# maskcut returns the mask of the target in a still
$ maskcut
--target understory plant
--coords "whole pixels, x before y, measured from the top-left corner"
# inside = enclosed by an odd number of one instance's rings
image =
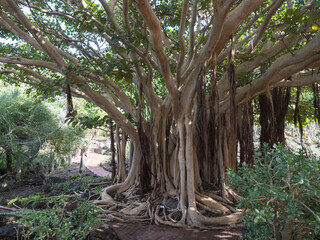
[[[21,217],[18,221],[25,227],[22,233],[22,239],[28,239],[43,240],[47,239],[56,240],[77,240],[86,239],[86,238],[90,231],[102,224],[98,217],[99,211],[92,203],[87,201],[83,202],[75,203],[77,207],[71,211],[66,209],[61,203],[63,202],[56,201],[56,205],[52,209],[48,209],[39,211],[31,211],[29,210],[20,212],[14,214]]]
[[[320,239],[320,161],[314,157],[311,157],[301,150],[297,154],[280,145],[272,148],[265,145],[262,150],[255,155],[255,166],[250,166],[244,163],[237,173],[229,171],[227,181],[229,185],[239,193],[243,197],[239,202],[239,207],[243,209],[244,223],[250,232],[245,236],[249,239],[275,239],[279,240],[300,239]]]

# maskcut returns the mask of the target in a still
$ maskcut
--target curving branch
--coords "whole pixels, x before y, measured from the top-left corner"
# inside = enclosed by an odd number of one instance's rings
[[[320,34],[318,34],[307,44],[301,49],[295,52],[295,56],[288,53],[278,58],[261,77],[257,79],[253,82],[237,89],[236,99],[236,103],[239,104],[251,98],[260,94],[268,89],[272,88],[275,84],[311,66],[320,61],[320,47],[319,43],[320,39]],[[228,98],[224,98],[226,99],[220,103],[220,109],[223,111],[227,111],[229,104]]]
[[[195,30],[194,32],[195,25],[197,18],[197,8],[199,0],[194,0],[192,6],[191,20],[189,26],[190,35],[189,40],[188,57],[187,62],[188,66],[189,64],[192,59],[194,54],[195,38]],[[186,68],[185,66],[184,69]]]
[[[113,6],[112,8],[110,5],[109,6],[105,0],[99,0],[105,11],[109,17],[112,23],[118,31],[122,32],[122,29],[115,17],[113,10]]]
[[[56,63],[39,60],[28,59],[19,57],[9,57],[1,55],[0,56],[0,62],[10,64],[18,64],[22,65],[40,67],[47,68],[56,72],[61,72],[61,69]]]
[[[177,65],[176,76],[177,87],[179,87],[181,82],[181,69],[184,62],[185,55],[186,53],[186,49],[184,37],[185,26],[186,22],[186,18],[189,6],[189,0],[184,0],[183,3],[182,12],[180,21],[179,32],[178,36],[179,35],[178,40],[180,49],[180,53]]]
[[[156,55],[158,59],[162,75],[165,83],[167,87],[168,91],[174,100],[176,105],[178,101],[178,95],[179,95],[178,91],[173,82],[173,77],[170,68],[168,58],[163,47],[162,42],[162,37],[161,39],[162,34],[161,25],[159,20],[154,12],[151,7],[148,1],[144,0],[138,0],[134,2],[138,10],[139,10],[150,30],[153,47]]]
[[[130,137],[133,141],[138,141],[138,135],[137,131],[130,121],[119,111],[115,105],[102,95],[97,92],[90,87],[85,81],[86,81],[86,79],[80,76],[73,76],[77,79],[83,83],[81,87],[82,90],[95,104],[108,113],[108,114]]]
[[[45,38],[40,29],[40,28],[30,22],[28,19],[13,0],[7,0],[8,6],[9,6],[8,10],[12,11],[15,15],[15,16],[19,21],[33,36],[38,43],[46,53],[49,56],[56,62],[59,67],[59,68],[63,69],[67,68],[67,65],[61,56],[57,51],[56,47],[55,47]],[[3,7],[5,7],[4,4]]]
[[[250,72],[254,70],[254,69],[268,61],[279,54],[283,51],[287,49],[287,47],[291,47],[295,45],[300,41],[301,41],[301,37],[295,34],[290,34],[284,38],[283,41],[281,41],[277,43],[273,46],[268,45],[268,43],[265,45],[269,47],[267,47],[262,49],[260,54],[256,56],[255,57],[253,61],[247,61],[243,63],[236,67],[235,71],[236,77],[237,80],[238,78],[237,74],[238,75],[242,73],[243,72]],[[219,96],[223,96],[223,93],[227,91],[228,86],[227,75],[225,73],[218,83],[219,95]]]
[[[190,71],[187,83],[182,93],[182,102],[186,104],[190,104],[194,96],[195,89],[196,85],[196,80],[201,68],[205,62],[210,59],[214,51],[216,54],[220,53],[228,41],[230,36],[234,33],[242,21],[245,19],[266,0],[244,0],[234,9],[228,13],[228,9],[219,8],[219,4],[215,4],[215,17],[212,29],[211,30],[207,42],[204,46],[199,53],[199,57],[195,58],[191,63],[189,68],[194,68],[193,70],[187,69],[186,72]],[[222,35],[222,30],[224,31]]]
[[[14,21],[13,21],[9,18],[7,16],[4,12],[0,10],[0,25],[4,27],[6,29],[22,39],[32,46],[39,50],[44,51],[44,50],[37,41],[34,40],[29,34],[18,27]],[[63,57],[64,57],[70,61],[77,65],[79,64],[79,61],[71,55],[59,49],[57,49],[57,52]]]
[[[271,7],[264,19],[263,23],[259,26],[257,33],[246,53],[249,53],[253,51],[258,44],[266,30],[269,23],[272,17],[276,12],[282,5],[285,0],[276,0],[278,1],[274,1],[270,7]]]
[[[50,15],[59,16],[63,17],[72,21],[75,21],[75,18],[70,15],[66,13],[61,12],[52,10],[44,9],[32,4],[29,5],[20,0],[18,2],[18,3],[26,7],[29,7],[43,13]]]
[[[304,72],[306,73],[299,73],[292,76],[290,80],[285,79],[273,85],[273,87],[299,87],[309,85],[313,83],[318,82],[320,81],[320,73],[308,72]],[[318,65],[320,63],[319,61]]]

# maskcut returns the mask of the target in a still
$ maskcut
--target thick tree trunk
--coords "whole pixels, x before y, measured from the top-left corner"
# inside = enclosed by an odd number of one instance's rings
[[[285,117],[287,113],[290,99],[290,88],[276,88],[272,90],[272,93],[268,92],[259,96],[260,110],[260,119],[259,119],[261,127],[260,146],[262,147],[264,143],[268,143],[271,147],[274,144],[280,143],[285,144],[285,137],[284,133],[285,127]]]
[[[228,136],[229,158],[229,167],[234,171],[236,170],[237,162],[237,108],[235,100],[236,92],[235,66],[234,62],[235,58],[234,39],[232,35],[231,38],[231,50],[229,56],[228,77],[229,81],[229,85],[230,107],[230,121],[227,122],[227,130],[229,130]]]
[[[176,226],[183,226],[187,224],[195,226],[212,225],[222,225],[235,224],[241,221],[242,217],[230,204],[234,199],[225,185],[225,168],[237,169],[236,148],[237,140],[234,136],[237,132],[233,125],[237,123],[237,118],[233,115],[236,110],[235,106],[226,113],[221,113],[218,107],[213,107],[220,101],[217,92],[215,78],[211,80],[211,91],[209,101],[205,98],[206,90],[205,70],[204,68],[200,77],[201,83],[198,94],[198,101],[192,103],[188,106],[181,108],[179,113],[174,114],[171,100],[166,100],[160,105],[151,109],[150,125],[142,123],[142,85],[140,91],[138,103],[138,139],[130,139],[134,145],[134,156],[128,176],[124,182],[118,181],[118,184],[108,187],[103,192],[101,200],[95,202],[112,206],[116,203],[107,193],[111,192],[120,192],[127,191],[125,195],[129,196],[134,192],[140,192],[140,198],[149,203],[146,211],[151,220],[157,223],[163,223]],[[173,210],[166,207],[168,198],[177,200],[177,208]],[[174,213],[179,213],[180,217],[174,224],[169,215]],[[118,127],[116,133],[117,148],[119,149],[120,135]],[[132,185],[139,187],[140,191],[133,190]],[[129,206],[124,212],[130,212],[133,208]],[[211,213],[216,217],[207,217]],[[210,102],[210,112],[205,112],[209,107]],[[224,201],[225,206],[217,201]],[[118,151],[118,161],[120,161],[120,156]],[[150,193],[150,185],[153,189]],[[171,213],[167,216],[166,211]]]
[[[250,100],[242,105],[240,108],[239,114],[238,131],[238,137],[240,149],[240,167],[244,162],[250,165],[253,165],[254,158],[253,157],[254,153],[253,132],[253,114],[252,101]]]
[[[203,180],[210,183],[210,174],[207,170],[210,166],[207,152],[207,148],[208,144],[207,143],[208,139],[207,134],[207,115],[206,92],[206,72],[207,70],[205,66],[203,66],[198,78],[197,87],[197,92],[195,112],[195,116],[193,121],[195,122],[196,142],[195,140],[196,148],[196,154],[198,161],[200,171],[200,175]]]
[[[320,105],[319,86],[317,81],[316,83],[312,84],[312,87],[314,95],[313,94],[314,98],[313,104],[314,108],[314,117],[316,121],[317,121],[319,125],[320,123]]]
[[[201,184],[203,180],[200,175],[200,168],[197,157],[196,150],[197,133],[194,119],[194,112],[190,110],[188,114],[182,114],[177,120],[173,120],[172,118],[170,105],[163,104],[159,109],[153,109],[150,128],[151,135],[148,139],[150,145],[142,145],[141,140],[137,141],[131,141],[134,145],[134,152],[133,161],[128,175],[125,181],[106,188],[101,195],[101,199],[94,202],[98,204],[102,204],[111,208],[116,204],[114,199],[112,199],[108,193],[113,192],[119,192],[128,191],[124,194],[128,196],[139,191],[131,186],[137,187],[141,190],[145,189],[144,193],[140,191],[141,203],[135,203],[120,211],[127,212],[140,212],[143,208],[146,214],[156,223],[162,223],[177,226],[183,226],[186,224],[194,226],[215,225],[219,226],[239,223],[242,219],[241,214],[236,211],[232,206],[228,205],[233,200],[230,196],[223,180],[225,177],[225,168],[234,163],[230,159],[230,155],[228,145],[230,141],[230,125],[228,126],[229,117],[217,117],[216,126],[215,145],[218,150],[211,161],[215,162],[215,168],[211,168],[212,172],[208,173],[211,177],[207,178],[209,187],[204,190]],[[142,156],[146,151],[143,150],[143,146],[147,146],[150,151],[149,160],[144,167],[150,172],[152,192],[148,191],[146,182],[140,183],[143,179],[141,173],[141,161],[145,161]],[[177,199],[177,208],[173,209],[167,208],[167,199]],[[179,217],[174,224],[170,217],[175,213],[179,213]],[[214,192],[215,189],[214,185],[220,187],[220,193]],[[214,214],[215,217],[207,217],[206,214]],[[120,134],[118,129],[116,135],[117,140]],[[218,202],[219,201],[224,201],[225,206]],[[205,147],[209,149],[207,141]],[[133,207],[138,205],[142,208]]]
[[[138,117],[139,115],[138,124],[138,129],[140,148],[141,156],[139,170],[139,174],[140,192],[141,196],[149,191],[151,186],[151,171],[150,164],[151,160],[150,147],[150,140],[146,133],[145,129],[143,129],[142,116],[142,112],[144,104],[142,97],[143,90],[142,83],[140,83],[139,86],[138,110]]]

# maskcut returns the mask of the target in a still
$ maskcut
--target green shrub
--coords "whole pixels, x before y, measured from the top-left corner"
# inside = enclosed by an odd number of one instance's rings
[[[277,146],[273,149],[265,146],[262,151],[256,154],[255,159],[255,166],[244,165],[239,169],[237,173],[229,172],[227,180],[228,184],[240,194],[244,198],[239,201],[239,207],[244,210],[244,221],[249,230],[248,239],[280,239],[284,240],[291,239],[315,239],[319,237],[320,227],[320,160],[313,157],[309,157],[302,151],[296,154],[281,146]]]
[[[20,203],[23,205],[29,201],[31,201],[31,200],[36,202],[40,200],[41,198],[41,196],[39,195],[33,195],[31,196],[25,197],[20,199]]]
[[[56,207],[50,209],[38,211],[25,211],[16,213],[14,214],[22,217],[18,221],[26,227],[22,233],[23,239],[29,239],[42,240],[46,239],[57,240],[69,240],[73,239],[78,240],[85,239],[91,230],[103,223],[98,219],[99,211],[91,202],[85,202],[79,203],[79,206],[74,210],[68,213],[60,202],[56,201]]]

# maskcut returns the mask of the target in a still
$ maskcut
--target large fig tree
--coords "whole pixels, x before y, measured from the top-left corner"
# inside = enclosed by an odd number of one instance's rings
[[[49,97],[58,92],[63,92],[87,99],[105,111],[131,140],[134,149],[131,167],[125,180],[106,188],[96,203],[106,206],[111,217],[114,202],[109,193],[122,193],[135,201],[114,216],[130,219],[141,219],[141,212],[156,222],[182,226],[186,224],[195,226],[236,224],[241,221],[241,215],[229,203],[238,196],[224,186],[225,168],[237,168],[237,145],[239,122],[248,111],[241,111],[252,98],[265,92],[272,105],[271,89],[275,87],[292,87],[310,84],[320,80],[318,69],[320,60],[319,1],[249,0],[181,0],[175,1],[149,0],[98,0],[0,0],[0,21],[2,41],[0,50],[1,78],[7,81],[28,83],[44,97]],[[170,209],[168,202],[177,202],[177,209]],[[129,194],[140,194],[142,201],[140,202]],[[69,96],[69,114],[72,115],[73,111]]]

